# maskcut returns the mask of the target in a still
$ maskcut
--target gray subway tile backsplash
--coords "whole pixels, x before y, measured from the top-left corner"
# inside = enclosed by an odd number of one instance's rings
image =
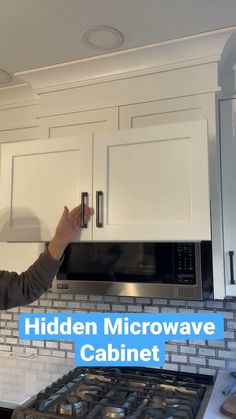
[[[212,366],[220,368],[225,368],[226,366],[226,362],[225,360],[213,359],[210,358],[208,362],[209,362],[209,366]]]
[[[179,347],[180,353],[184,353],[194,355],[196,355],[197,351],[196,347],[192,346],[181,346]],[[199,351],[199,355],[201,355],[200,353]]]
[[[180,371],[182,372],[195,373],[197,372],[196,367],[196,366],[185,365],[181,365],[180,367]]]
[[[190,356],[189,360],[191,365],[194,364],[204,366],[206,366],[207,361],[206,357],[196,357]]]
[[[199,348],[199,350],[198,351],[200,356],[213,357],[214,359],[216,355],[216,351],[214,349],[206,348]]]
[[[205,301],[191,301],[143,298],[93,295],[95,296],[63,294],[58,295],[49,291],[43,294],[40,299],[26,307],[16,308],[0,313],[0,350],[18,353],[37,353],[43,355],[65,357],[72,359],[74,358],[74,344],[70,341],[27,341],[19,340],[18,335],[18,313],[41,312],[53,313],[62,312],[86,312],[90,311],[103,312],[134,312],[138,313],[142,312],[159,313],[185,313],[185,314],[197,312],[202,313],[223,313],[225,320],[225,327],[224,340],[184,340],[186,341],[173,340],[166,342],[165,351],[165,363],[164,368],[174,370],[199,373],[213,375],[220,369],[229,368],[236,368],[236,299],[230,299],[222,301],[208,299]]]

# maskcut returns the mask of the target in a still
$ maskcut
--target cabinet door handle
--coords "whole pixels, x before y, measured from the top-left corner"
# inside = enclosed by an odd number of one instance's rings
[[[230,263],[230,284],[234,285],[235,284],[234,273],[234,261],[233,259],[234,255],[234,251],[229,251]]]
[[[96,227],[101,228],[103,227],[103,192],[101,191],[97,191],[96,194]]]
[[[88,193],[86,192],[82,192],[81,195],[81,228],[87,228],[87,224],[88,225],[85,220],[85,205],[88,204]]]

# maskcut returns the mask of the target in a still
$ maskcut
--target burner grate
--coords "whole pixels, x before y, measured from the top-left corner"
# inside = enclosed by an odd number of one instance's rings
[[[53,419],[61,418],[66,419],[76,418],[87,419],[119,419],[123,418],[130,419],[195,419],[199,410],[207,388],[212,381],[212,377],[204,377],[202,381],[200,376],[172,372],[164,370],[124,368],[77,368],[54,383],[38,394],[34,400],[19,409],[22,419],[29,417],[44,419],[48,418]],[[12,419],[18,418],[13,415]]]

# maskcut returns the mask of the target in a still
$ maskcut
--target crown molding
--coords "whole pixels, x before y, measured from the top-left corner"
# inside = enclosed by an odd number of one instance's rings
[[[49,91],[65,89],[117,79],[137,76],[154,72],[168,71],[184,67],[219,61],[226,43],[236,31],[236,26],[227,28],[173,40],[131,49],[125,50],[52,66],[16,73],[16,77],[31,85],[37,93],[41,93]]]
[[[55,91],[59,91],[76,88],[84,86],[89,86],[97,84],[111,81],[120,80],[158,73],[165,72],[182,68],[190,67],[203,64],[206,64],[206,60],[194,60],[168,65],[156,66],[144,69],[131,71],[115,74],[111,74],[104,76],[95,76],[94,78],[90,78],[72,82],[61,83],[61,84],[49,86],[40,87],[36,89],[38,95],[42,94]],[[217,62],[218,58],[217,56],[210,56],[207,63]]]

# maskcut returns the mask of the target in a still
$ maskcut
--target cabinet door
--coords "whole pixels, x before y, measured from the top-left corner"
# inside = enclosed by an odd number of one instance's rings
[[[148,126],[166,124],[205,119],[209,113],[209,109],[212,109],[212,101],[207,94],[203,95],[198,95],[189,97],[175,98],[156,101],[133,104],[131,105],[121,106],[119,110],[119,125],[120,129],[136,128]]]
[[[52,236],[65,205],[71,208],[79,204],[81,199],[81,192],[89,192],[89,206],[91,202],[92,180],[92,135],[83,139],[71,138],[52,140],[41,140],[4,144],[1,149],[1,167],[0,190],[1,226],[0,241],[49,241]],[[88,229],[83,229],[81,238],[85,240],[91,238],[91,227],[89,223]]]
[[[42,138],[49,138],[75,136],[83,136],[88,134],[101,132],[113,130],[113,131],[118,129],[118,107],[111,108],[101,109],[79,112],[75,112],[67,114],[51,116],[40,118],[40,133]]]
[[[236,286],[234,282],[236,281],[236,99],[222,101],[220,105],[221,111],[221,157],[222,179],[223,218],[224,251],[226,291],[226,295],[231,296],[236,296]]]
[[[96,210],[96,224],[93,236],[94,240],[157,240],[161,241],[182,240],[210,240],[210,221],[209,200],[207,122],[203,120],[190,122],[126,130],[102,135],[95,135],[94,144],[94,202],[97,201]]]

